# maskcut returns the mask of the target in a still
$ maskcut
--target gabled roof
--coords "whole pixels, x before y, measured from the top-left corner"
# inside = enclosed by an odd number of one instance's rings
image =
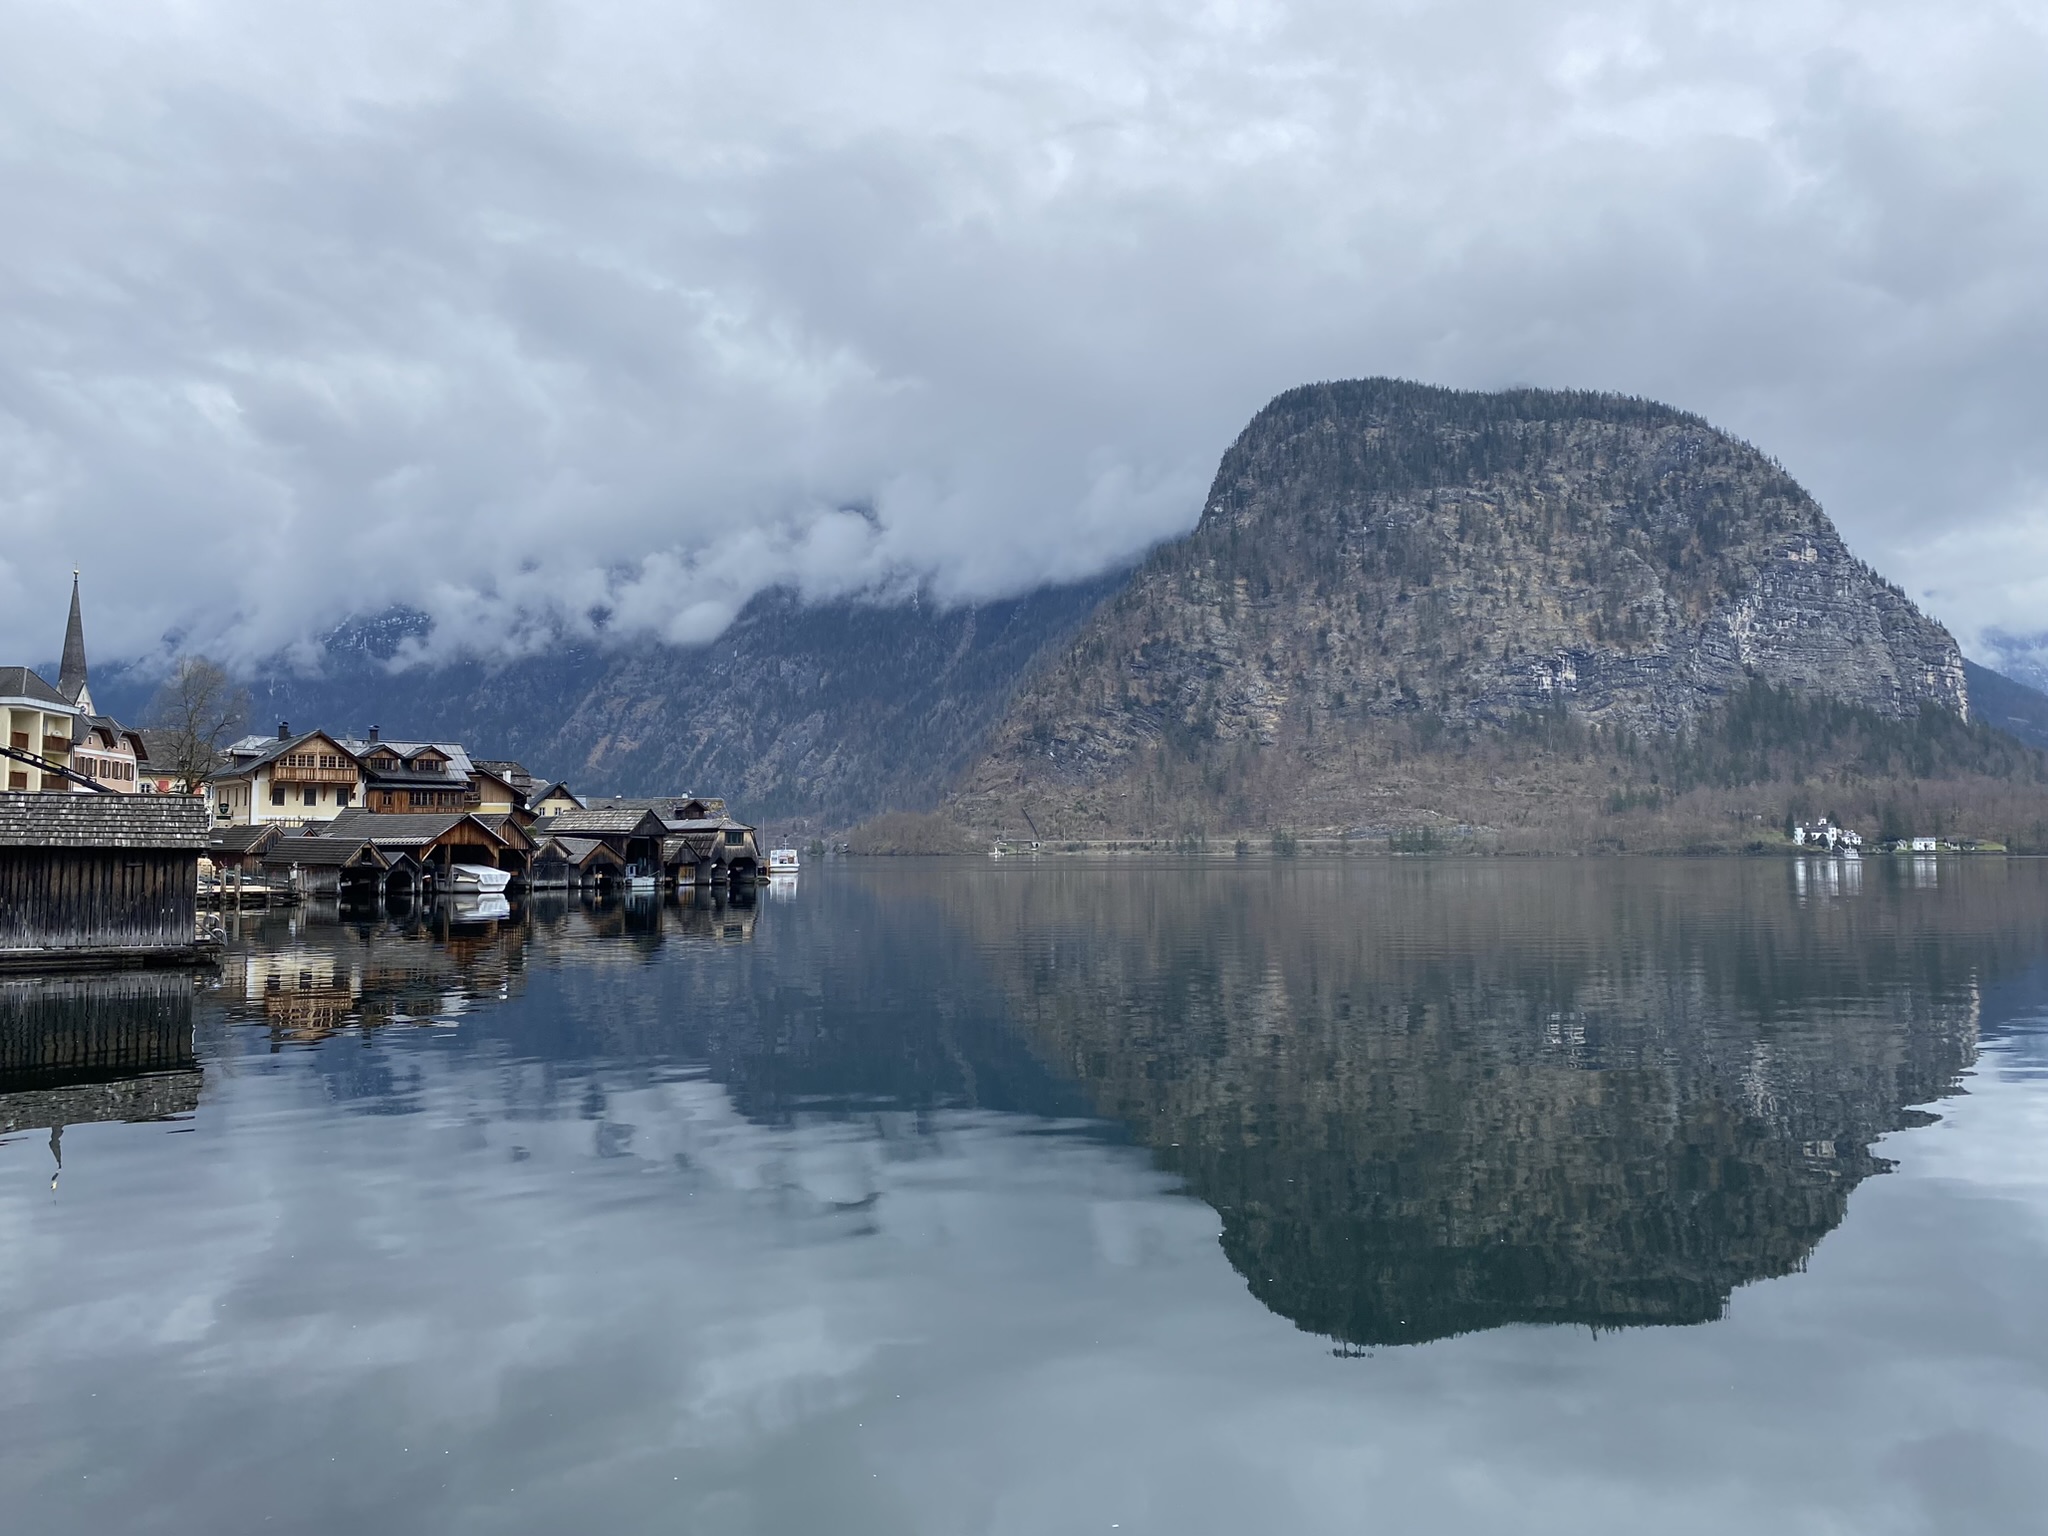
[[[559,796],[568,799],[580,808],[587,808],[587,802],[572,791],[566,781],[555,781],[542,788],[529,792],[527,799],[527,805],[537,805],[547,799]]]
[[[472,818],[492,831],[510,846],[529,849],[534,846],[536,839],[528,832],[524,823],[518,819],[518,813],[471,812]]]
[[[276,821],[252,825],[236,825],[216,826],[209,832],[206,845],[209,852],[242,854],[263,849],[283,835],[284,826]]]
[[[445,777],[467,776],[473,769],[472,761],[463,744],[444,741],[403,741],[385,737],[373,743],[361,738],[342,738],[342,745],[359,759],[378,749],[388,749],[402,761],[409,760],[422,750],[430,747],[449,757],[451,770]]]
[[[147,762],[149,753],[141,732],[123,726],[108,716],[92,715],[87,717],[90,729],[118,739],[111,743],[118,748],[121,740],[126,740],[134,752],[138,762]]]
[[[74,708],[70,700],[30,668],[23,666],[0,666],[0,697],[23,698],[65,710]]]
[[[359,862],[367,862],[379,868],[388,868],[390,862],[369,838],[294,835],[281,838],[263,853],[262,862],[271,867],[298,865],[312,867],[343,867]]]
[[[726,807],[725,800],[717,798],[680,794],[650,797],[628,797],[612,796],[586,802],[590,809],[629,807],[651,809],[668,821],[723,815]]]
[[[480,760],[474,760],[473,767],[494,773],[523,794],[531,790],[534,783],[533,775],[517,760]]]
[[[473,822],[488,836],[501,843],[508,841],[481,819],[465,812],[399,813],[377,813],[352,808],[329,820],[320,831],[311,834],[325,837],[366,838],[385,848],[419,848],[434,843],[464,822]]]
[[[208,813],[202,800],[182,795],[87,794],[0,792],[0,846],[114,848],[201,851],[208,834]]]
[[[593,861],[618,863],[620,857],[601,840],[575,837],[554,837],[547,840],[543,850],[557,852],[569,863],[580,866]]]
[[[246,736],[227,749],[232,762],[209,776],[209,781],[241,777],[265,766],[281,756],[298,751],[308,742],[319,740],[326,742],[354,760],[355,753],[341,738],[320,730],[313,730],[285,739]]]
[[[582,809],[562,812],[543,818],[535,824],[536,833],[543,835],[565,834],[605,836],[660,837],[667,830],[661,817],[652,810],[640,806],[603,803]]]
[[[524,796],[508,774],[490,764],[475,763],[472,770],[472,779],[487,777],[502,785],[511,792],[512,800],[515,805],[523,804]]]

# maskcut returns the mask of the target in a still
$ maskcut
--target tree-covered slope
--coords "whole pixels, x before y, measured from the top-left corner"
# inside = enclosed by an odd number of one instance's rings
[[[1625,760],[1740,726],[1740,702],[1759,687],[1856,711],[1828,728],[1862,759],[1912,777],[1926,710],[1963,728],[1970,710],[1963,661],[1951,636],[1850,553],[1819,506],[1773,461],[1694,417],[1640,399],[1529,390],[1470,394],[1381,379],[1298,388],[1263,409],[1224,456],[1197,530],[1158,551],[1019,695],[949,809],[981,831],[1034,827],[1047,836],[1155,835],[1289,824],[1332,831],[1420,813],[1526,825],[1544,807],[1593,806],[1630,781]],[[1579,730],[1571,759],[1526,750],[1532,723],[1558,719]],[[2004,759],[1977,746],[1943,750],[1953,771],[2000,776]],[[1841,756],[1787,751],[1778,764],[1800,774],[1831,766]]]

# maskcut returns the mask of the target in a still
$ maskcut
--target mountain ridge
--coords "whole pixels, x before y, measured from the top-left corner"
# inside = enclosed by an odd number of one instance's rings
[[[1416,821],[1486,829],[1506,846],[1599,846],[1602,805],[1657,806],[1700,785],[1690,746],[1715,742],[1721,788],[1870,769],[1908,780],[1936,761],[1948,776],[2034,781],[2041,764],[1998,748],[1970,726],[1966,669],[1953,637],[1849,551],[1820,508],[1775,461],[1687,413],[1637,398],[1559,391],[1464,392],[1371,378],[1288,390],[1259,412],[1225,453],[1195,532],[1161,548],[1020,691],[946,813],[985,836],[1024,829],[1055,839],[1182,838],[1281,826],[1338,834]],[[1739,814],[1748,823],[1778,820],[1784,796]],[[1731,824],[1706,842],[1749,842]],[[2012,801],[1996,813],[2008,823],[2028,808]]]

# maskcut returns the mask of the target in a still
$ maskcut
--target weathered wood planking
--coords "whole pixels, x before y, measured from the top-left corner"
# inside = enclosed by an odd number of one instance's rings
[[[0,949],[142,949],[191,946],[195,930],[197,895],[197,853],[187,850],[53,848],[45,849],[0,847]]]
[[[102,1120],[147,1120],[191,1112],[198,1104],[201,1081],[193,1041],[194,983],[188,974],[131,970],[119,973],[0,981],[0,1133]]]
[[[143,955],[156,951],[189,951],[193,948],[197,908],[197,860],[207,832],[205,806],[184,797],[34,794],[0,794],[0,957],[20,953],[113,952]]]

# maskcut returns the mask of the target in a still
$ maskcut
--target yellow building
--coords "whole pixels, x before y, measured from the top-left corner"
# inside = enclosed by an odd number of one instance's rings
[[[544,789],[536,796],[529,796],[526,806],[544,817],[553,816],[568,811],[586,809],[585,802],[574,794],[566,783],[558,781]]]
[[[56,768],[71,769],[73,741],[83,730],[83,713],[30,667],[0,667],[0,741],[15,751],[29,754]],[[0,758],[6,772],[0,782],[8,790],[67,792],[72,788],[71,780],[15,757]]]

